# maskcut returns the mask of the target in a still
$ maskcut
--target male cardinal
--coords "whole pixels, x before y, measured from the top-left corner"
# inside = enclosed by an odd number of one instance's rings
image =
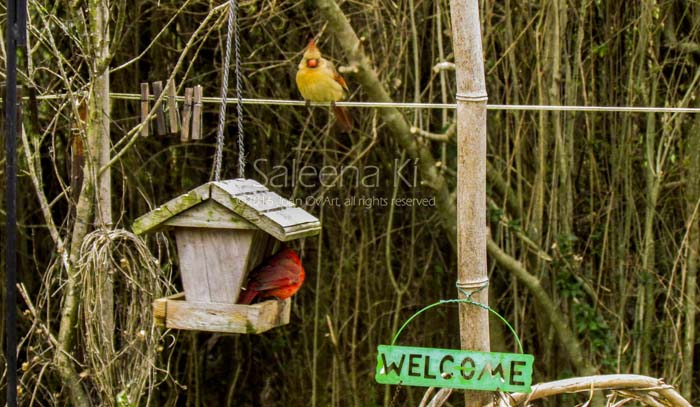
[[[250,304],[256,298],[276,297],[277,299],[282,300],[289,298],[297,292],[301,286],[305,278],[305,273],[300,259],[295,251],[289,248],[285,248],[274,255],[268,258],[259,266],[250,272],[247,285],[245,289],[241,294],[238,300],[238,304]]]
[[[341,100],[345,97],[345,92],[349,91],[345,81],[335,68],[331,62],[323,58],[320,51],[316,45],[314,39],[311,39],[301,61],[298,66],[298,71],[296,75],[296,82],[300,92],[307,103],[312,102],[331,103],[338,122],[342,125],[343,129],[348,132],[352,129],[352,123],[346,109],[335,105],[335,102]]]

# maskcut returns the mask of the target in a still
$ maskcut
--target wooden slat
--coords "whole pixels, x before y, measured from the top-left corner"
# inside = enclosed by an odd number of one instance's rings
[[[236,216],[240,217],[281,241],[286,241],[296,238],[315,235],[320,231],[321,225],[317,218],[275,193],[267,190],[264,186],[253,180],[236,179],[209,183],[202,185],[193,191],[199,191],[200,200],[195,202],[191,197],[184,195],[169,202],[159,209],[143,216],[135,221],[133,228],[136,233],[141,233],[161,225],[166,226],[213,227],[231,229],[246,228],[247,224],[241,224]],[[226,208],[225,210],[215,205],[192,209],[192,207],[209,198]],[[190,209],[193,213],[175,217],[186,209]],[[188,201],[184,205],[180,200]],[[226,210],[233,212],[227,215]]]
[[[201,129],[202,131],[202,89],[201,85],[197,85],[194,89],[194,93],[193,116],[192,121],[191,140],[198,140],[202,138]]]
[[[176,94],[176,90],[174,81],[170,81],[168,84],[168,99],[167,103],[168,107],[169,123],[169,134],[176,134],[179,130],[179,113],[177,107]]]
[[[168,301],[185,301],[185,293],[178,293],[173,295],[166,297],[154,300],[152,304],[155,324],[158,326],[165,326],[167,317],[167,305]]]
[[[190,135],[190,125],[192,112],[192,108],[193,88],[185,88],[185,99],[184,103],[182,116],[181,137],[181,141],[185,142],[189,141]]]
[[[163,106],[162,102],[157,105],[156,112],[157,134],[160,136],[166,135],[166,125]],[[154,98],[156,102],[162,93],[163,89],[162,81],[157,81],[152,83]]]
[[[271,300],[249,306],[236,304],[212,304],[178,300],[165,298],[154,301],[154,312],[156,323],[161,323],[167,328],[229,333],[261,333],[273,328],[288,324],[290,319],[291,305],[291,298],[283,301]]]
[[[273,192],[268,191],[266,192],[261,192],[249,194],[245,194],[237,195],[235,198],[239,200],[258,212],[260,213],[268,211],[277,210],[285,208],[290,208],[294,206],[293,203],[285,199]]]
[[[162,225],[162,223],[180,213],[198,204],[204,200],[210,199],[210,184],[207,183],[185,194],[179,196],[169,201],[148,213],[136,219],[132,225],[133,232],[137,234],[141,234],[154,229]]]
[[[237,196],[232,196],[226,192],[218,188],[212,188],[211,193],[211,198],[238,215],[242,217],[271,235],[280,240],[284,240],[284,236],[283,229],[279,227],[262,216],[260,212],[250,207],[244,202],[240,201]]]
[[[288,241],[292,239],[291,235],[299,237],[314,235],[320,231],[320,224],[317,218],[314,217],[302,209],[296,207],[290,206],[280,210],[266,212],[258,210],[246,201],[240,198],[255,196],[247,194],[233,196],[228,192],[232,188],[223,189],[219,187],[218,183],[214,183],[211,192],[211,198],[260,228],[280,241]],[[291,205],[291,202],[284,200]]]
[[[235,214],[225,207],[213,200],[207,200],[163,222],[163,226],[197,227],[202,228],[233,229],[259,229],[259,228],[241,217]]]
[[[167,318],[167,299],[163,298],[157,299],[152,303],[154,321],[157,326],[165,326]]]
[[[186,301],[186,296],[184,292],[179,292],[181,293],[177,293],[164,298],[164,299],[169,300],[182,301]]]
[[[301,225],[308,223],[313,223],[318,222],[318,219],[302,209],[297,207],[291,207],[276,211],[265,212],[263,215],[282,227],[286,229],[292,226]]]
[[[232,304],[237,301],[243,281],[247,272],[248,258],[255,230],[230,230],[195,228],[179,228],[175,231],[183,285],[187,298],[191,301],[213,303],[228,303]]]
[[[149,83],[140,83],[141,91],[141,101],[140,105],[141,109],[141,120],[143,124],[141,131],[141,137],[148,137],[149,135],[150,121],[148,121],[148,114],[150,110],[149,105]]]
[[[321,225],[319,219],[314,222],[310,222],[293,225],[283,228],[287,234],[291,234],[304,231],[311,229],[318,228],[320,231]]]
[[[321,229],[321,224],[319,223],[312,227],[312,225],[307,225],[310,226],[304,229],[300,229],[295,231],[284,231],[284,240],[285,242],[294,240],[306,237],[314,236],[319,234]]]
[[[263,192],[269,190],[263,185],[254,180],[237,178],[239,179],[226,180],[215,182],[213,182],[213,186],[222,190],[230,195],[234,196],[242,194],[246,194],[254,192]]]
[[[257,228],[257,231],[254,235],[250,254],[248,259],[247,270],[249,272],[256,267],[261,264],[264,259],[273,254],[279,249],[279,241],[267,233]]]

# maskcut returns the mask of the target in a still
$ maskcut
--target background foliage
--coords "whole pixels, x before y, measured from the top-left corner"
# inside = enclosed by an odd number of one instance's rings
[[[698,321],[697,270],[700,235],[697,212],[700,195],[700,116],[686,114],[566,113],[490,110],[488,116],[489,226],[492,240],[529,274],[519,276],[504,259],[490,261],[490,303],[515,325],[528,352],[536,355],[536,382],[594,371],[640,373],[664,378],[697,404],[700,400],[700,344],[693,330]],[[324,198],[382,197],[431,198],[436,194],[418,171],[418,186],[394,181],[397,164],[410,160],[403,173],[412,177],[416,162],[374,109],[352,109],[356,130],[347,136],[334,130],[325,108],[245,105],[245,129],[250,177],[262,181],[286,169],[287,178],[277,178],[273,190],[296,200],[324,222],[322,236],[294,244],[304,259],[308,280],[294,301],[291,325],[255,337],[153,331],[148,311],[116,324],[120,334],[134,334],[134,319],[140,323],[154,361],[139,403],[158,406],[253,405],[389,405],[394,393],[373,381],[375,346],[388,342],[400,323],[423,305],[455,296],[456,262],[451,228],[434,206],[334,205]],[[700,56],[700,5],[686,1],[615,2],[546,0],[482,2],[483,42],[490,104],[696,106]],[[24,56],[25,82],[41,95],[63,94],[57,99],[39,100],[35,118],[25,102],[26,141],[21,148],[19,261],[22,281],[37,310],[21,320],[22,405],[71,405],[64,374],[54,363],[59,346],[50,339],[59,326],[70,266],[61,259],[65,249],[47,229],[50,222],[68,246],[76,227],[84,152],[83,91],[91,89],[99,70],[90,62],[96,48],[88,18],[97,1],[30,2],[30,49]],[[167,80],[186,46],[184,65],[175,76],[179,89],[201,84],[206,96],[218,96],[225,29],[225,8],[218,9],[200,26],[216,4],[199,0],[181,2],[137,0],[110,5],[111,92],[139,93],[139,82]],[[395,101],[453,102],[454,72],[440,62],[451,62],[449,3],[443,0],[356,0],[340,2],[385,88]],[[310,36],[320,34],[320,48],[341,67],[352,68],[312,0],[247,0],[240,7],[245,98],[299,99],[293,80],[300,53]],[[128,229],[133,219],[161,203],[210,179],[218,105],[204,104],[204,140],[182,144],[176,136],[137,139],[112,168],[112,207],[115,227]],[[426,133],[410,135],[438,163],[437,170],[450,192],[456,185],[456,146],[453,110],[403,109],[405,121]],[[94,405],[113,405],[130,384],[129,379],[106,382],[90,366],[89,344],[79,332],[71,351],[74,372]],[[417,319],[402,336],[402,343],[423,346],[458,347],[457,309],[447,306]],[[135,274],[134,279],[163,280],[147,294],[155,296],[179,290],[174,240],[152,235],[147,240],[161,274]],[[139,120],[139,101],[112,100],[111,141],[118,152]],[[298,170],[303,167],[361,168],[324,187],[316,177],[310,187],[299,182]],[[236,177],[235,117],[229,113],[222,178]],[[548,317],[547,306],[562,317],[585,358],[583,364],[570,359],[569,347]],[[514,342],[495,320],[491,323],[493,350],[515,351]],[[368,100],[368,90],[356,85],[353,72],[344,73],[354,100]],[[422,390],[403,388],[396,399],[417,406]],[[375,185],[359,182],[376,167],[380,175]]]

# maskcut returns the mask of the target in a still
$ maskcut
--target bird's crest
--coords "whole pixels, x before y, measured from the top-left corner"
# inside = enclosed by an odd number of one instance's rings
[[[309,42],[309,43],[304,53],[303,57],[305,61],[312,60],[317,60],[321,58],[322,56],[320,51],[316,45],[314,39],[312,38]],[[315,64],[314,66],[308,65],[311,67],[315,67]]]

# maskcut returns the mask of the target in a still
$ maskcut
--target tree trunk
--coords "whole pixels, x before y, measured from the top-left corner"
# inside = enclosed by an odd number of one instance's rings
[[[655,230],[656,210],[661,183],[662,169],[657,164],[656,144],[657,120],[656,115],[652,113],[647,115],[645,134],[646,172],[645,170],[646,190],[646,195],[643,237],[641,283],[643,287],[638,304],[638,312],[642,335],[639,342],[639,354],[637,370],[640,374],[649,375],[651,370],[651,350],[654,328],[653,324],[656,305],[654,287],[656,283],[655,268],[656,235]],[[640,52],[643,63],[640,67],[640,80],[646,76],[651,86],[645,89],[643,94],[647,95],[645,102],[650,106],[657,106],[657,82],[654,64],[647,70],[647,61],[653,61],[653,56],[647,59],[646,54],[654,49],[658,39],[652,37],[651,29],[652,15],[655,5],[645,3],[642,7],[642,15],[640,25]]]
[[[109,0],[89,0],[89,18],[93,39],[94,58],[92,59],[91,74],[92,82],[88,114],[87,135],[90,158],[96,164],[93,170],[98,171],[110,161],[110,89],[109,66],[110,59]],[[96,202],[95,227],[108,229],[112,227],[111,192],[111,173],[110,169],[96,173]],[[101,303],[98,307],[102,324],[102,338],[113,347],[114,319],[113,308],[114,298],[112,277],[105,271],[100,277],[104,279],[102,285]]]
[[[81,295],[78,283],[79,272],[76,268],[80,254],[81,244],[93,220],[101,227],[111,227],[111,183],[109,169],[98,175],[99,169],[109,161],[110,141],[109,126],[110,120],[109,77],[109,0],[91,0],[88,5],[88,22],[87,28],[93,54],[90,59],[90,80],[87,118],[84,135],[87,143],[89,156],[83,167],[83,184],[76,208],[76,219],[71,236],[69,262],[58,339],[61,348],[56,353],[56,362],[59,373],[70,391],[73,406],[90,406],[90,401],[76,374],[71,356],[73,351],[75,333],[78,323],[77,318]],[[103,305],[100,317],[103,322],[104,332],[109,335],[103,339],[111,342],[114,329],[112,299],[113,295],[111,282],[107,280],[103,294]],[[110,280],[106,272],[104,278]]]
[[[689,134],[688,153],[690,163],[687,174],[688,180],[687,199],[688,217],[688,245],[686,265],[685,300],[685,317],[683,347],[683,366],[680,389],[684,398],[692,401],[694,365],[694,349],[696,338],[697,292],[698,288],[697,281],[698,268],[700,260],[700,157],[700,116],[696,116],[695,124]]]

